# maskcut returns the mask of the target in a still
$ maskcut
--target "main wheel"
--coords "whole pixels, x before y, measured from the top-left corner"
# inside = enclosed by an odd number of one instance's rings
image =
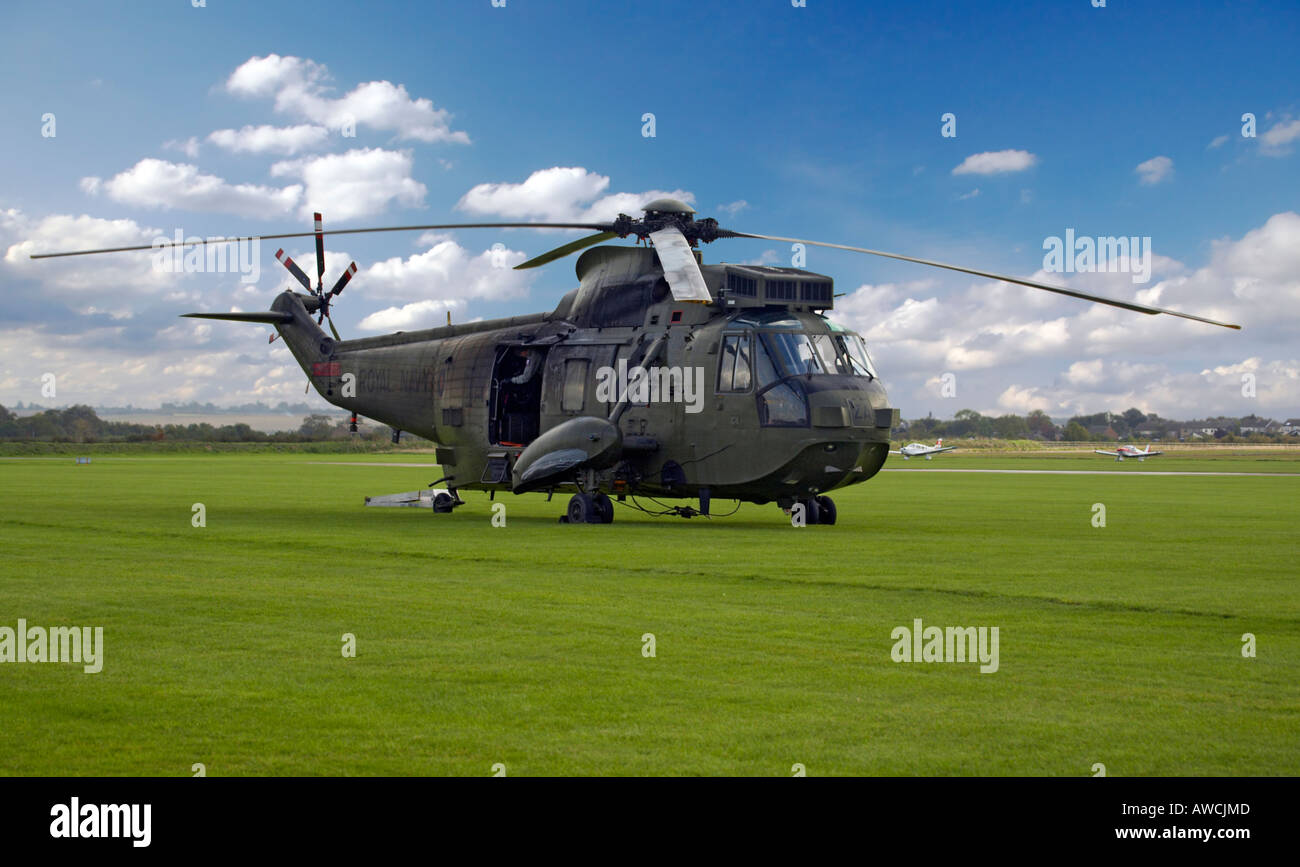
[[[592,497],[599,520],[598,522],[604,524],[609,524],[613,522],[614,518],[614,512],[613,503],[607,495],[603,493],[598,493]]]
[[[836,523],[837,511],[836,507],[832,499],[827,496],[823,495],[816,497],[816,502],[818,509],[818,523],[825,525],[833,525]]]
[[[433,499],[433,511],[436,513],[449,513],[453,511],[455,500],[449,493],[438,492]]]
[[[806,526],[821,523],[819,503],[817,499],[811,498],[801,501],[805,508],[805,512],[804,517]]]
[[[568,524],[593,523],[596,512],[596,507],[592,497],[584,493],[572,495],[567,508]]]

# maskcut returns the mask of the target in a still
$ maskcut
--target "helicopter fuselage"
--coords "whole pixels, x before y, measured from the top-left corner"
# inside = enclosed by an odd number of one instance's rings
[[[833,297],[829,278],[794,269],[720,265],[702,267],[714,302],[706,304],[674,302],[650,249],[596,246],[578,260],[579,287],[547,313],[352,340],[333,341],[312,321],[312,297],[285,291],[271,306],[292,319],[276,326],[319,393],[332,404],[436,442],[436,458],[452,490],[514,491],[564,488],[669,498],[733,499],[783,505],[872,478],[887,457],[890,429],[898,421],[858,336],[821,315]],[[521,461],[532,469],[521,482]]]

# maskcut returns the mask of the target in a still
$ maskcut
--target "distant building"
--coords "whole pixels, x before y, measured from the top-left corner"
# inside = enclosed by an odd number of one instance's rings
[[[1292,418],[1285,421],[1280,428],[1281,433],[1289,435],[1300,435],[1300,418]]]

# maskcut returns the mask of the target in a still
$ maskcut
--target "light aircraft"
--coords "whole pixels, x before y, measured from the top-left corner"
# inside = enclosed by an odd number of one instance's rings
[[[891,450],[890,453],[901,455],[905,461],[914,456],[924,456],[926,460],[931,460],[933,455],[949,451],[956,450],[955,446],[943,447],[941,438],[939,438],[934,446],[932,446],[917,442],[910,443],[897,450]]]
[[[1126,458],[1135,458],[1140,461],[1144,460],[1147,457],[1154,457],[1163,453],[1159,451],[1151,451],[1151,447],[1149,443],[1143,451],[1134,446],[1126,445],[1118,447],[1115,451],[1093,450],[1098,454],[1115,457],[1116,461],[1121,461]]]

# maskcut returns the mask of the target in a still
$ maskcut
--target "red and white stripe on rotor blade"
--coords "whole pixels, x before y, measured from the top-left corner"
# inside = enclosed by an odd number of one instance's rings
[[[357,264],[353,261],[348,268],[343,273],[329,294],[333,296],[340,294],[343,289],[348,283],[358,270]]]
[[[317,211],[314,215],[315,244],[318,276],[318,288],[322,285],[324,269],[325,270],[322,214]]]
[[[286,256],[282,248],[276,251],[276,257],[284,266],[308,291],[312,291],[312,286],[308,277],[294,262],[290,256]]]

